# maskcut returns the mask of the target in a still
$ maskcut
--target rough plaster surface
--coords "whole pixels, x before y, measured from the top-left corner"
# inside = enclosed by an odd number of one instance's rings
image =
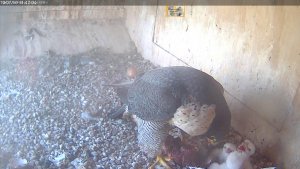
[[[300,21],[294,19],[300,16],[299,6],[280,6],[276,7],[258,6],[241,6],[237,7],[223,6],[216,7],[208,6],[186,6],[186,16],[182,18],[165,17],[165,6],[149,6],[147,7],[126,7],[126,24],[130,35],[136,45],[139,52],[146,58],[161,66],[176,65],[188,65],[202,70],[212,75],[221,82],[227,91],[227,99],[233,114],[233,127],[243,134],[252,139],[263,152],[267,152],[277,145],[282,146],[286,159],[285,168],[291,168],[294,164],[300,165],[299,160],[295,159],[296,152],[291,148],[287,148],[291,145],[295,146],[299,144],[300,138],[297,136],[300,130],[292,127],[287,127],[291,119],[296,119],[291,117],[300,113],[292,107],[299,104],[294,102],[300,78],[300,47],[300,41],[299,37]],[[284,141],[283,135],[287,137],[293,137],[288,141]]]
[[[141,6],[137,7],[131,6],[125,6],[127,18],[126,19],[126,24],[131,38],[134,42],[137,48],[138,52],[142,54],[143,57],[152,61],[152,62],[161,66],[178,65],[186,65],[181,62],[163,49],[153,43],[152,40],[154,37],[154,29],[156,20],[156,16],[157,6]]]
[[[133,46],[130,42],[130,39],[124,26],[120,21],[107,22],[103,23],[103,22],[94,20],[80,21],[58,21],[36,22],[29,23],[14,27],[10,34],[10,38],[3,39],[1,47],[1,56],[6,58],[15,57],[25,57],[38,56],[49,50],[51,50],[64,55],[69,55],[86,51],[98,47],[102,47],[107,48],[117,53],[125,53],[131,51]]]
[[[281,158],[287,163],[289,164],[287,168],[295,169],[299,168],[300,164],[300,153],[298,150],[300,138],[300,86],[298,86],[296,94],[292,103],[293,104],[292,108],[292,112],[286,121],[286,123],[283,129],[280,134],[281,134],[282,151],[284,152]]]
[[[33,57],[43,55],[45,52],[52,51],[59,54],[66,55],[70,55],[80,53],[91,50],[91,49],[101,47],[115,53],[127,53],[135,49],[134,45],[131,41],[126,29],[123,18],[124,12],[123,8],[119,7],[64,7],[57,6],[59,7],[47,7],[43,10],[39,7],[34,7],[21,9],[16,7],[9,8],[1,9],[0,24],[0,34],[1,38],[0,43],[1,44],[0,49],[1,58],[22,57]]]

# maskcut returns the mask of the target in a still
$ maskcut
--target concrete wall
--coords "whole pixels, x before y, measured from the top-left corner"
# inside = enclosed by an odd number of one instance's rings
[[[262,152],[278,160],[285,161],[285,167],[290,169],[300,167],[300,153],[295,148],[299,146],[300,138],[300,118],[300,91],[299,87],[300,73],[300,19],[300,7],[294,6],[280,6],[276,7],[260,6],[186,6],[186,17],[165,17],[165,6],[141,6],[137,7],[127,6],[126,11],[126,24],[130,35],[136,45],[139,52],[146,58],[161,66],[178,65],[189,65],[209,73],[222,83],[226,91],[226,97],[232,111],[233,117],[232,126],[241,133],[253,140]],[[278,155],[283,153],[283,157]]]
[[[2,61],[9,58],[30,57],[42,56],[45,52],[52,51],[59,54],[70,55],[88,51],[95,48],[103,48],[116,53],[126,53],[135,50],[134,44],[131,41],[124,22],[124,7],[116,6],[54,6],[36,7],[0,7],[0,57]]]

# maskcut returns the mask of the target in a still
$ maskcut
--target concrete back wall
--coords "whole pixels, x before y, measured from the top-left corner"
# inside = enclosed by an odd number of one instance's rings
[[[126,24],[130,35],[136,45],[139,52],[146,58],[161,66],[178,65],[188,65],[202,70],[210,74],[223,84],[226,91],[226,97],[233,114],[232,126],[237,130],[255,142],[260,151],[279,161],[285,161],[285,168],[297,168],[300,164],[300,153],[294,149],[299,146],[300,138],[300,128],[294,128],[300,125],[300,98],[299,82],[300,78],[300,19],[300,8],[295,6],[280,6],[276,7],[258,6],[240,6],[236,7],[224,6],[215,7],[211,6],[185,6],[186,14],[184,18],[165,17],[165,6],[148,6],[132,7],[126,7]],[[283,153],[283,156],[278,155]]]
[[[95,48],[103,48],[111,52],[118,53],[126,53],[135,50],[134,44],[131,41],[124,22],[124,7],[116,6],[54,6],[36,7],[0,7],[0,57],[2,61],[9,58],[28,57],[33,57],[40,56],[49,51],[64,55],[72,55],[88,51]]]

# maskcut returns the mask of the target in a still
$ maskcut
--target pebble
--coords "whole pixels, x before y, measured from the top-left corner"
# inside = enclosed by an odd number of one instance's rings
[[[63,56],[50,52],[47,55],[35,58],[14,59],[11,66],[10,64],[0,68],[0,131],[1,135],[0,140],[0,153],[3,151],[11,152],[14,156],[18,156],[28,160],[28,164],[35,166],[31,168],[75,168],[81,166],[88,158],[99,168],[130,168],[132,161],[142,168],[146,168],[146,164],[142,164],[136,159],[134,159],[132,154],[136,154],[140,151],[136,143],[135,131],[132,126],[134,126],[133,122],[127,122],[123,120],[112,120],[107,118],[107,113],[116,106],[120,105],[119,99],[114,91],[110,88],[101,86],[101,84],[106,84],[125,79],[129,61],[139,70],[147,70],[156,68],[148,62],[146,62],[138,55],[132,54],[129,58],[109,53],[96,49],[82,55],[74,56]],[[0,168],[7,168],[8,163],[0,163]],[[82,164],[75,164],[78,160],[82,160]],[[4,158],[0,155],[0,161]]]

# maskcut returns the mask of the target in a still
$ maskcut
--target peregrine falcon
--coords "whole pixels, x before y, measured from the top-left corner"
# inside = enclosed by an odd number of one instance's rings
[[[118,85],[117,88],[121,88],[123,101],[128,107],[128,111],[134,115],[138,130],[138,143],[140,147],[150,158],[160,154],[161,147],[168,134],[171,124],[176,126],[192,136],[201,135],[209,137],[213,136],[217,141],[221,141],[225,137],[229,131],[231,118],[231,114],[223,94],[224,90],[220,83],[216,81],[213,77],[199,70],[190,67],[178,66],[158,68],[147,72],[139,76],[130,84],[123,85]]]

